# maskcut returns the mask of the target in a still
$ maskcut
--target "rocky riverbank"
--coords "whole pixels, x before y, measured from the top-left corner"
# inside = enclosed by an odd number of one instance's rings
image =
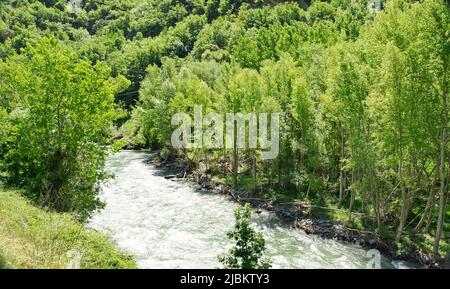
[[[377,249],[384,254],[397,259],[418,263],[430,268],[441,268],[445,267],[444,260],[436,261],[431,254],[418,249],[411,248],[407,253],[400,255],[396,253],[395,245],[381,239],[378,234],[368,231],[362,231],[349,228],[342,223],[311,214],[310,205],[302,202],[290,203],[274,203],[271,199],[254,198],[248,192],[231,188],[220,182],[214,180],[206,174],[190,170],[193,166],[183,159],[177,159],[166,161],[155,158],[150,161],[156,168],[161,169],[167,172],[166,179],[180,180],[186,180],[194,183],[198,191],[207,191],[227,195],[233,198],[235,201],[249,203],[257,210],[267,210],[273,212],[282,219],[292,223],[292,228],[302,230],[308,234],[313,234],[328,239],[333,239],[345,242],[348,242],[362,246],[368,249]]]

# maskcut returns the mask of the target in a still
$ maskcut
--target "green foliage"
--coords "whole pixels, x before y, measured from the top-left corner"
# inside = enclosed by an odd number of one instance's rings
[[[182,53],[161,61],[161,65],[149,67],[140,91],[140,100],[129,123],[137,143],[161,148],[168,145],[171,132],[170,115],[177,112],[191,113],[195,104],[203,104],[207,111],[230,112],[260,112],[281,111],[280,156],[274,161],[260,161],[258,154],[248,150],[215,152],[195,152],[198,161],[209,162],[211,170],[227,180],[231,171],[217,167],[217,160],[233,162],[234,185],[249,184],[250,175],[254,181],[252,189],[260,195],[282,200],[302,199],[328,206],[346,207],[349,225],[358,223],[358,227],[376,228],[378,232],[396,227],[401,237],[405,225],[415,226],[426,234],[435,234],[437,214],[436,205],[439,183],[448,183],[448,175],[439,176],[439,167],[436,163],[442,147],[448,147],[448,140],[440,137],[446,126],[445,96],[448,91],[448,23],[448,6],[438,0],[429,0],[422,3],[401,0],[383,2],[384,11],[376,12],[368,10],[365,1],[340,0],[327,2],[316,1],[305,11],[295,4],[281,4],[274,7],[253,5],[240,7],[239,12],[215,19],[203,26],[188,57]],[[221,2],[217,11],[233,11],[232,2]]]
[[[236,223],[233,231],[232,231],[227,234],[230,239],[236,242],[236,246],[230,249],[230,251],[226,254],[219,256],[219,261],[223,264],[226,269],[269,269],[271,265],[269,260],[263,256],[266,246],[264,238],[262,234],[255,231],[251,225],[251,208],[249,204],[246,204],[245,206],[237,208],[235,212]]]
[[[41,39],[37,45],[28,47],[25,57],[18,62],[11,58],[5,63],[15,68],[23,77],[14,79],[12,83],[20,103],[14,111],[10,113],[7,123],[13,127],[7,134],[7,152],[4,160],[9,176],[9,183],[27,188],[34,199],[46,206],[62,211],[73,212],[81,219],[88,217],[93,210],[102,206],[97,196],[99,182],[107,176],[102,170],[106,153],[107,134],[112,121],[121,115],[114,103],[114,94],[123,90],[129,82],[120,77],[115,79],[109,78],[109,71],[106,65],[99,63],[93,66],[89,62],[77,60],[75,53],[54,39]],[[6,79],[1,79],[4,84]]]
[[[198,37],[192,52],[193,57],[200,60],[203,59],[221,61],[229,61],[229,50],[238,32],[238,26],[234,23],[226,19],[220,18],[219,19],[210,24],[206,25],[201,31]]]
[[[78,10],[66,9],[65,1],[20,1],[0,3],[0,118],[4,124],[0,130],[0,155],[7,161],[2,164],[4,172],[21,184],[33,184],[33,192],[49,179],[60,181],[57,176],[73,166],[93,162],[87,179],[75,169],[78,181],[64,181],[61,185],[78,190],[86,179],[91,192],[95,180],[102,180],[101,166],[108,126],[115,117],[94,111],[75,108],[81,100],[94,107],[112,112],[112,98],[130,111],[118,133],[124,136],[112,147],[149,147],[183,155],[208,164],[208,170],[226,180],[232,172],[235,185],[244,184],[257,196],[286,201],[299,199],[324,206],[335,206],[348,211],[348,223],[375,230],[399,241],[411,233],[441,239],[438,226],[448,231],[448,217],[444,222],[448,185],[448,105],[449,5],[444,0],[382,0],[382,11],[369,10],[367,0],[298,1],[170,0],[136,0],[118,1],[86,0]],[[178,112],[192,113],[193,106],[203,104],[205,112],[280,112],[280,155],[276,160],[262,161],[258,151],[249,150],[174,152],[170,147],[171,115]],[[62,108],[75,111],[66,118],[59,118],[72,133],[57,138],[57,91],[66,91]],[[63,42],[65,46],[47,50],[55,57],[34,57],[32,50],[43,45],[40,38],[50,36]],[[107,63],[118,83],[126,84],[122,74],[132,83],[125,92],[125,86],[102,85],[110,73],[102,63]],[[102,89],[108,89],[106,106],[95,101],[103,96]],[[57,148],[61,138],[64,155],[46,147]],[[82,158],[72,158],[78,150],[87,151]],[[84,116],[73,117],[88,112],[96,126]],[[66,159],[55,163],[52,159]],[[24,152],[36,147],[30,154]]]
[[[6,261],[2,255],[0,255],[0,269],[7,269],[8,267],[7,263],[6,262]]]

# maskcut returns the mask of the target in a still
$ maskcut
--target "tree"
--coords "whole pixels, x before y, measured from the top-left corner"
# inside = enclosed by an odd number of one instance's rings
[[[292,114],[296,112],[291,109],[293,105],[292,101],[296,101],[297,93],[303,93],[301,80],[299,79],[301,72],[292,56],[288,54],[283,54],[277,62],[270,60],[264,62],[261,69],[261,73],[265,87],[264,93],[267,97],[272,99],[274,104],[272,111],[279,111],[283,112],[280,118],[280,153],[277,159],[272,161],[273,171],[278,175],[278,187],[283,188],[292,184],[292,169],[296,164],[298,159],[296,155],[293,159],[293,140],[298,140],[299,136],[295,134],[293,128],[296,124],[296,121]]]
[[[230,239],[235,241],[236,245],[226,254],[219,256],[219,261],[223,264],[226,269],[268,269],[271,267],[270,260],[263,256],[266,246],[264,238],[262,234],[255,231],[251,225],[251,208],[249,204],[244,205],[246,206],[236,208],[235,215],[236,223],[233,231],[229,232],[227,235]]]
[[[426,215],[432,216],[435,203],[435,172],[440,170],[440,184],[446,183],[445,163],[441,165],[442,148],[447,143],[445,129],[448,125],[448,110],[445,97],[448,86],[445,75],[448,74],[445,60],[448,53],[448,38],[446,34],[448,7],[440,1],[429,0],[422,3],[412,3],[408,1],[392,1],[387,3],[385,11],[377,17],[373,26],[362,35],[366,45],[366,58],[378,76],[374,77],[371,95],[371,112],[375,127],[375,144],[381,157],[384,174],[390,177],[382,182],[389,183],[393,193],[399,192],[400,198],[392,207],[399,204],[398,221],[396,240],[400,241],[409,219],[420,220],[416,228],[421,227]],[[417,210],[417,203],[425,205],[419,216],[411,217]],[[445,195],[442,204],[441,217],[445,209]],[[422,196],[424,192],[428,192],[428,200]],[[439,216],[436,226],[439,227]],[[442,185],[438,191],[442,192]]]
[[[210,57],[212,57],[218,61],[228,60],[229,56],[229,52],[227,51],[233,39],[237,33],[237,25],[229,20],[223,19],[218,19],[212,23],[205,26],[199,34],[193,49],[192,54],[195,59],[204,59]]]
[[[389,241],[401,243],[409,239],[425,251],[433,247],[436,255],[445,247],[446,216],[448,201],[448,16],[449,6],[442,0],[411,1],[407,0],[383,1],[382,10],[376,12],[368,10],[365,1],[339,0],[312,2],[305,11],[302,4],[259,1],[204,0],[186,1],[110,1],[106,3],[90,0],[84,6],[89,24],[82,24],[84,18],[73,19],[50,10],[34,19],[24,3],[16,12],[9,4],[1,13],[0,38],[7,40],[0,47],[0,57],[4,58],[23,47],[25,43],[46,33],[40,28],[57,27],[61,37],[76,47],[80,57],[96,61],[106,60],[113,66],[113,75],[124,74],[134,83],[129,92],[118,96],[117,100],[133,104],[139,89],[139,99],[122,131],[131,146],[169,150],[172,127],[170,121],[171,114],[177,112],[192,114],[193,106],[203,104],[204,112],[243,113],[280,112],[280,154],[276,160],[260,161],[257,150],[236,149],[232,151],[207,149],[178,150],[179,156],[193,158],[191,162],[207,163],[205,172],[221,179],[232,171],[235,186],[245,185],[250,169],[255,197],[259,197],[256,188],[276,199],[316,202],[321,206],[335,206],[348,209],[350,226],[362,226],[380,233],[387,229]],[[20,115],[21,110],[14,110],[21,88],[8,84],[9,79],[20,78],[20,73],[13,78],[15,67],[4,68],[0,63],[0,75],[9,75],[0,86],[0,91],[9,96],[0,100],[7,115]],[[88,36],[83,30],[69,31],[50,21],[53,17],[78,25],[92,33]],[[47,11],[43,5],[34,5],[38,11]],[[6,137],[2,144],[10,142],[12,138]]]
[[[310,193],[313,175],[313,172],[317,166],[318,153],[316,127],[316,117],[314,114],[314,103],[311,98],[309,88],[304,77],[300,77],[295,80],[294,89],[292,94],[291,107],[291,112],[292,118],[290,122],[292,126],[292,152],[298,157],[297,170],[297,190],[306,191],[305,197],[308,198]]]
[[[440,115],[440,119],[439,158],[440,177],[439,200],[439,208],[438,219],[433,250],[435,256],[439,256],[440,241],[443,234],[443,230],[445,222],[445,218],[449,195],[448,190],[448,180],[449,180],[446,162],[448,162],[448,138],[449,112],[450,110],[448,101],[449,83],[449,58],[450,50],[449,31],[448,26],[450,22],[449,9],[449,3],[445,4],[441,2],[428,1],[426,4],[429,12],[428,16],[431,21],[427,21],[427,28],[434,32],[428,34],[433,36],[431,43],[434,58],[437,64],[436,74],[437,90],[434,94],[439,95],[441,108]]]
[[[108,131],[114,120],[122,114],[114,102],[114,94],[126,88],[128,81],[121,77],[115,79],[109,78],[110,69],[100,62],[93,66],[89,62],[77,60],[75,53],[54,38],[44,38],[33,46],[28,46],[25,57],[18,67],[19,71],[29,71],[27,78],[16,78],[16,86],[21,89],[16,92],[21,100],[20,109],[10,114],[8,122],[15,127],[9,131],[9,139],[5,161],[10,183],[26,188],[31,197],[43,205],[59,211],[72,212],[81,219],[85,219],[96,209],[103,206],[97,196],[99,189],[99,182],[107,177],[103,167],[107,151]],[[17,65],[13,61],[10,65]]]
[[[258,42],[254,39],[254,35],[255,31],[251,30],[248,34],[239,38],[235,47],[233,51],[233,55],[237,61],[242,67],[247,68],[251,68],[256,69],[259,67],[261,60],[261,56],[259,52]]]

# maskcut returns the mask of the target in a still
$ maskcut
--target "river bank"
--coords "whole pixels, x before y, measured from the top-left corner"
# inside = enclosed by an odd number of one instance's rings
[[[116,248],[116,245],[111,243],[109,237],[96,231],[85,228],[70,215],[46,211],[33,205],[17,191],[0,189],[0,269],[63,269],[67,268],[94,269],[127,269],[136,268],[136,264],[132,257]]]
[[[105,208],[93,215],[86,227],[108,234],[118,247],[133,255],[139,269],[207,269],[222,268],[217,256],[226,252],[233,244],[227,236],[228,231],[232,230],[235,223],[234,210],[237,205],[231,195],[213,193],[207,190],[199,191],[200,185],[181,179],[173,180],[166,170],[157,169],[154,165],[149,165],[149,159],[155,154],[148,151],[132,151],[126,150],[109,156],[106,165],[107,172],[115,176],[103,185],[100,197],[106,204]],[[256,230],[264,234],[267,246],[266,256],[272,260],[273,269],[366,269],[373,259],[367,249],[353,244],[320,237],[312,234],[308,235],[302,230],[292,230],[292,222],[285,221],[271,212],[262,209],[252,215],[252,223]],[[393,259],[381,253],[381,268],[390,269],[415,267],[405,262]]]
[[[376,249],[391,258],[401,260],[418,264],[417,267],[423,266],[429,268],[444,268],[448,266],[448,260],[441,259],[436,261],[432,253],[423,251],[423,250],[413,246],[399,254],[396,246],[392,241],[384,239],[378,234],[370,231],[353,229],[349,227],[343,222],[331,219],[312,213],[311,204],[304,202],[290,202],[280,203],[274,202],[270,199],[258,198],[253,197],[251,193],[241,189],[234,189],[219,181],[215,180],[207,174],[191,168],[193,164],[188,164],[184,159],[178,158],[162,160],[157,153],[149,162],[157,168],[165,171],[168,173],[164,178],[174,180],[186,180],[196,184],[196,189],[200,191],[209,191],[230,196],[237,202],[243,202],[250,203],[257,211],[262,210],[273,212],[282,219],[290,222],[293,229],[301,230],[308,234],[318,236],[325,239],[331,239],[353,244],[360,246],[367,249]]]

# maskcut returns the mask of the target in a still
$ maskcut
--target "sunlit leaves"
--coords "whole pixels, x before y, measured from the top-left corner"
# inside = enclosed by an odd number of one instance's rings
[[[103,62],[93,66],[89,62],[77,60],[77,54],[54,38],[40,40],[38,45],[27,47],[26,56],[19,62],[9,59],[6,64],[20,71],[30,71],[26,78],[17,77],[10,79],[16,88],[15,93],[20,101],[17,110],[23,113],[11,112],[8,121],[14,128],[9,131],[5,160],[10,182],[27,188],[33,198],[45,205],[58,210],[74,212],[82,219],[86,217],[102,204],[97,198],[99,181],[107,177],[102,169],[106,152],[105,144],[108,139],[108,131],[113,120],[120,116],[119,109],[114,103],[114,94],[126,88],[130,83],[122,77],[115,79],[109,78],[110,70]]]

